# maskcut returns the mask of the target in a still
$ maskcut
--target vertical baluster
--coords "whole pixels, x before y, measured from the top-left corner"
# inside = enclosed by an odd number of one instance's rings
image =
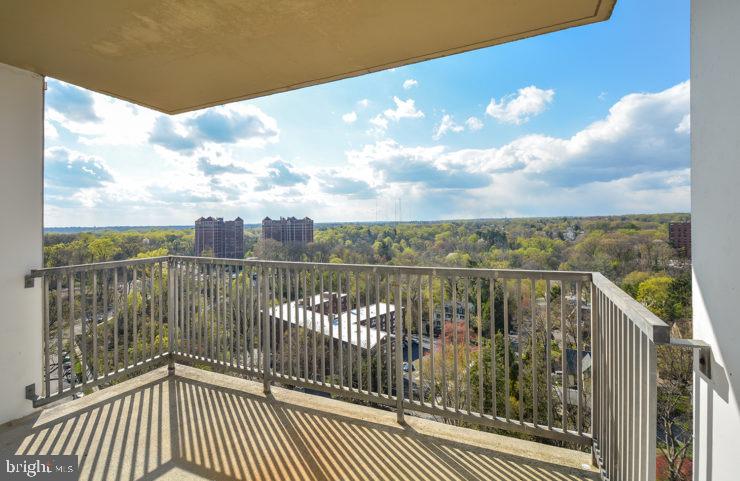
[[[137,365],[138,323],[138,291],[137,268],[134,264],[132,267],[132,336],[132,365]]]
[[[503,335],[504,341],[504,371],[505,379],[504,383],[505,393],[505,417],[507,422],[510,421],[510,337],[509,317],[508,294],[508,279],[504,278],[502,283],[503,291],[503,303],[504,331]]]
[[[92,280],[92,309],[91,313],[92,343],[92,353],[91,360],[92,380],[96,381],[98,377],[98,361],[99,357],[98,348],[98,337],[97,306],[97,287],[98,279],[96,270],[94,270]]]
[[[163,298],[164,294],[163,281],[163,277],[164,273],[163,268],[163,263],[161,260],[158,264],[158,285],[159,289],[158,308],[158,334],[159,338],[158,353],[160,357],[163,355],[163,345],[164,339],[163,324]]]
[[[495,277],[489,278],[490,318],[491,346],[491,366],[492,388],[492,418],[496,419],[498,414],[497,411],[497,376],[496,369],[497,365],[496,342],[495,311]]]
[[[278,333],[276,320],[277,304],[277,277],[279,272],[279,268],[271,268],[270,273],[272,289],[271,303],[271,314],[269,318],[269,328],[271,343],[271,372],[273,375],[277,372],[278,366],[276,355],[277,355],[277,333]]]
[[[356,349],[355,349],[357,357],[356,367],[357,375],[357,391],[362,392],[363,377],[362,372],[362,350],[361,327],[360,317],[362,308],[361,305],[361,301],[360,282],[361,280],[359,272],[355,272],[355,313],[356,335]]]
[[[485,413],[484,404],[484,396],[483,379],[485,374],[484,369],[483,353],[482,348],[483,340],[482,335],[483,331],[482,318],[482,278],[476,278],[476,296],[477,318],[477,331],[476,335],[477,339],[478,377],[479,384],[478,385],[478,411],[481,415]]]
[[[366,351],[367,373],[366,377],[367,387],[367,393],[370,394],[372,381],[372,360],[370,347],[371,343],[370,330],[370,306],[371,302],[370,297],[371,286],[370,281],[369,272],[366,272],[365,279],[365,308],[366,312],[365,321],[366,332],[365,343]],[[378,314],[380,313],[376,312],[376,323]]]
[[[302,272],[302,302],[303,312],[302,333],[303,367],[301,378],[305,380],[310,380],[310,364],[308,344],[309,335],[308,330],[308,313],[309,311],[308,306],[309,302],[307,286],[308,286],[308,269],[304,269]]]
[[[580,280],[576,282],[576,346],[576,375],[578,400],[577,415],[577,428],[578,434],[583,434],[583,392],[582,369],[582,352],[583,348],[582,343],[582,314],[581,310],[582,304],[582,285]]]
[[[119,315],[122,311],[124,338],[123,346],[128,346],[125,337],[127,332],[127,308],[128,298],[127,271],[124,266],[121,270],[121,274],[123,278],[121,297],[119,299],[118,290],[119,281],[118,276],[118,267],[114,272],[114,282],[115,310],[114,343],[114,363],[115,365],[114,372],[118,372],[119,366]],[[123,359],[124,369],[127,364],[127,353],[124,352]]]
[[[243,354],[243,348],[244,344],[242,339],[244,327],[244,295],[245,295],[243,282],[244,278],[244,272],[242,267],[238,264],[232,264],[234,272],[234,341],[232,347],[234,360],[232,366],[240,368],[244,365]]]
[[[444,277],[440,277],[441,306],[442,312],[441,352],[442,390],[442,407],[445,411],[448,406],[448,396],[447,373],[446,341],[446,316],[445,293],[445,285],[448,279]]]
[[[317,381],[317,373],[318,369],[317,362],[318,358],[317,343],[317,331],[316,320],[317,316],[316,307],[316,292],[315,287],[316,269],[312,267],[310,271],[311,278],[310,285],[311,292],[310,293],[311,321],[311,331],[312,373],[312,379],[315,384]]]
[[[531,325],[531,330],[530,334],[531,338],[531,346],[532,352],[531,356],[532,370],[532,394],[533,416],[533,422],[534,426],[538,426],[538,385],[537,358],[538,354],[537,349],[536,307],[536,282],[533,277],[530,281],[530,303]]]
[[[334,304],[333,281],[333,272],[328,270],[328,284],[329,302],[328,311],[329,333],[329,368],[331,385],[334,387],[336,383],[334,377],[335,372],[334,359],[334,346],[335,342],[334,331]],[[338,303],[337,310],[342,312]]]
[[[241,265],[242,273],[242,291],[241,295],[242,313],[242,347],[243,351],[242,358],[242,363],[241,367],[246,370],[248,361],[248,339],[247,341],[248,331],[247,321],[248,315],[248,297],[247,290],[248,282],[250,282],[249,272],[249,268],[243,260]]]
[[[523,375],[524,371],[523,358],[523,327],[523,309],[522,286],[522,279],[518,277],[516,285],[517,306],[516,311],[517,341],[518,361],[518,378],[519,394],[518,398],[519,410],[519,420],[520,424],[523,423],[524,413],[524,390]]]
[[[229,287],[229,326],[228,339],[229,363],[233,368],[236,364],[237,347],[236,332],[238,322],[237,312],[238,310],[238,281],[237,277],[236,266],[232,264],[228,265]]]
[[[248,277],[247,281],[249,290],[249,296],[248,300],[249,308],[249,321],[248,338],[245,342],[249,358],[249,367],[250,371],[254,371],[255,367],[254,358],[254,333],[255,325],[254,318],[255,314],[254,309],[254,288],[255,290],[254,275],[251,266],[245,266]]]
[[[262,368],[264,377],[265,374],[265,367],[262,363],[265,355],[260,355],[265,348],[263,343],[264,341],[262,330],[262,290],[264,290],[262,284],[263,279],[262,275],[263,271],[263,267],[260,263],[256,270],[256,302],[257,300],[256,313],[257,319],[254,320],[257,328],[257,345],[259,348],[257,359],[257,367],[258,369]]]
[[[221,266],[223,293],[222,314],[222,344],[221,348],[222,354],[221,359],[221,363],[225,365],[229,363],[230,319],[230,309],[231,305],[230,298],[230,279],[229,266],[223,263]],[[265,314],[269,314],[269,307],[271,306],[270,297],[270,276],[266,280],[266,295],[265,304],[268,310]],[[270,354],[270,362],[272,362],[272,351]],[[265,321],[269,323],[270,319],[268,317]]]
[[[213,267],[215,271],[215,277],[214,281],[216,286],[215,297],[216,295],[216,303],[214,307],[216,320],[215,325],[215,350],[213,362],[219,363],[223,363],[224,356],[225,334],[225,296],[226,298],[223,265],[214,263]]]
[[[414,371],[413,356],[414,346],[413,341],[411,338],[411,328],[414,324],[414,316],[413,309],[414,305],[411,301],[411,293],[413,278],[410,274],[406,276],[406,309],[408,309],[408,315],[403,317],[403,330],[406,334],[406,366],[408,374],[408,382],[409,394],[408,392],[409,403],[414,403]]]
[[[293,316],[293,302],[291,299],[291,269],[286,269],[286,284],[287,306],[287,319],[288,341],[288,377],[293,378],[294,353],[293,352],[293,327],[292,329],[293,320],[298,318]]]
[[[393,398],[393,374],[395,370],[391,361],[391,357],[393,346],[391,343],[393,337],[392,333],[396,331],[395,326],[400,315],[399,307],[397,303],[393,306],[393,318],[392,320],[389,314],[386,324],[385,322],[385,370],[387,378],[388,388],[388,399]],[[385,301],[388,308],[390,308],[391,302],[391,275],[389,271],[385,277]]]
[[[155,264],[150,264],[149,288],[150,300],[150,319],[149,328],[150,340],[149,359],[153,359],[155,356],[155,328],[156,324],[155,309],[155,299],[156,295],[155,288],[155,276],[156,278]],[[161,313],[161,304],[159,307]],[[161,297],[161,291],[160,293],[160,299]]]
[[[283,296],[284,289],[283,280],[283,270],[278,269],[279,291],[278,301],[279,303],[279,320],[276,324],[279,333],[280,369],[280,376],[284,376],[286,372],[285,367],[284,331],[285,318]]]
[[[627,316],[622,311],[617,326],[618,351],[617,368],[617,388],[618,398],[615,407],[617,418],[617,440],[619,448],[617,463],[618,468],[617,473],[621,479],[625,474],[625,468],[626,456],[625,447],[626,443],[625,434],[626,427],[625,406],[626,389],[625,382],[625,367],[624,363],[625,357],[625,333],[624,328],[627,322]]]
[[[347,323],[346,327],[348,340],[347,345],[347,355],[348,377],[348,387],[351,391],[354,386],[353,358],[352,339],[352,298],[351,277],[351,273],[347,271],[346,276],[347,298]]]
[[[263,349],[263,389],[265,393],[270,393],[270,387],[271,366],[270,337],[270,325],[268,316],[269,302],[269,268],[260,267],[261,275],[263,285],[262,294],[263,297],[261,313],[263,337],[262,339]]]
[[[375,269],[373,273],[375,287],[376,315],[375,331],[376,339],[376,343],[375,347],[376,353],[376,382],[377,394],[380,398],[382,391],[381,340],[381,329],[382,325],[381,321],[380,300],[380,276]],[[384,317],[386,324],[390,322],[389,306],[386,302]]]
[[[470,368],[470,308],[469,277],[466,276],[464,285],[465,305],[464,303],[465,321],[464,326],[465,330],[464,334],[465,350],[464,352],[466,380],[466,409],[468,414],[471,414],[471,397],[472,391],[471,389]]]
[[[56,324],[57,346],[57,360],[58,394],[63,393],[64,366],[63,357],[63,310],[62,275],[57,273],[56,280],[56,291],[57,309]]]
[[[569,399],[567,376],[567,335],[566,312],[566,282],[561,280],[560,283],[560,313],[561,317],[560,321],[561,327],[561,359],[562,379],[561,383],[562,389],[562,428],[564,432],[568,432],[567,413],[569,406],[568,397]]]
[[[418,322],[417,331],[419,355],[418,361],[419,369],[419,380],[418,387],[419,391],[418,400],[421,405],[424,405],[424,381],[423,358],[423,321],[422,317],[423,309],[423,299],[422,276],[417,274],[418,290]]]
[[[50,323],[50,307],[49,284],[49,276],[45,273],[43,276],[43,292],[42,296],[43,308],[43,348],[44,352],[43,357],[43,378],[44,382],[43,397],[50,397],[50,355],[51,349],[50,332],[51,328]]]
[[[320,309],[320,340],[321,362],[321,384],[326,385],[326,338],[324,330],[325,315],[324,302],[324,273],[319,270],[318,275],[319,275]]]
[[[81,357],[80,361],[81,381],[83,385],[88,382],[87,369],[88,351],[87,332],[87,305],[86,301],[87,296],[86,291],[87,277],[85,271],[80,271],[80,343]]]
[[[206,329],[206,291],[205,286],[206,280],[205,273],[207,265],[199,262],[196,264],[197,270],[197,275],[196,279],[197,283],[197,321],[195,335],[197,341],[196,346],[197,354],[200,359],[206,359],[205,345]]]
[[[338,371],[339,375],[339,381],[340,389],[344,387],[344,342],[343,332],[344,316],[345,313],[343,308],[342,295],[342,271],[337,271],[337,278],[338,311],[337,316],[339,321],[338,324],[338,353],[339,367]]]
[[[430,403],[432,408],[436,408],[436,389],[435,366],[435,346],[434,323],[434,292],[433,285],[434,277],[432,273],[428,277],[429,287],[428,291],[429,295],[428,316],[430,347],[430,371],[428,376],[430,380]],[[442,308],[444,310],[443,305]]]
[[[402,324],[404,321],[402,295],[402,275],[399,269],[397,276],[397,291],[396,300],[399,307],[399,312],[395,325],[396,343],[395,375],[396,381],[396,400],[397,422],[403,425],[404,421],[403,401],[404,397],[404,391],[402,367],[402,331],[403,327]]]
[[[108,357],[108,351],[109,347],[108,336],[109,310],[108,300],[109,280],[109,269],[104,269],[102,275],[102,312],[103,316],[102,329],[102,356],[103,376],[107,379],[109,370]]]
[[[76,377],[75,366],[76,362],[75,341],[75,311],[74,307],[75,303],[74,299],[76,294],[74,294],[75,288],[74,274],[71,270],[68,277],[68,290],[69,306],[68,310],[69,318],[69,340],[68,351],[70,359],[70,385],[71,389],[74,389],[76,384]]]
[[[551,328],[551,304],[550,281],[549,279],[545,281],[545,365],[546,385],[547,393],[546,397],[547,407],[547,423],[548,429],[552,429],[553,422],[552,417],[552,382],[551,337],[552,333]]]
[[[453,338],[453,362],[452,366],[453,370],[454,404],[454,409],[457,413],[459,409],[459,393],[460,391],[458,375],[458,329],[457,306],[457,289],[458,279],[456,275],[452,279],[451,289],[452,303],[452,316]]]

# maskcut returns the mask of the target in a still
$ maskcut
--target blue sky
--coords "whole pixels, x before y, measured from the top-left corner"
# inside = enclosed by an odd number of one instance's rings
[[[399,216],[396,208],[401,198],[401,220],[427,220],[461,218],[674,212],[689,211],[689,0],[620,0],[610,21],[342,81],[171,117],[49,78],[46,101],[45,226],[160,225],[188,224],[201,215],[243,218],[255,223],[265,216],[309,215],[319,222],[391,220]]]

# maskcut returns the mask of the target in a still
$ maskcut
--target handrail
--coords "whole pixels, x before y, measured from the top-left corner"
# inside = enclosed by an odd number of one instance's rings
[[[592,273],[585,271],[559,271],[512,269],[429,267],[398,265],[350,264],[346,263],[338,264],[328,263],[262,260],[254,258],[244,259],[233,259],[171,255],[148,258],[141,258],[45,268],[32,269],[26,278],[33,278],[40,277],[46,273],[66,272],[77,272],[86,270],[105,269],[139,264],[154,263],[176,259],[203,264],[259,266],[294,269],[307,267],[318,268],[330,271],[353,271],[387,273],[396,273],[400,271],[404,274],[421,275],[440,275],[445,276],[466,275],[498,279],[516,279],[523,278],[541,280],[591,281]]]
[[[29,273],[24,276],[25,286],[27,288],[33,287],[33,280],[47,274],[62,273],[72,273],[86,271],[101,270],[134,265],[149,264],[155,264],[159,262],[168,262],[172,256],[159,256],[157,257],[137,258],[115,261],[109,261],[63,266],[33,269]]]
[[[653,341],[658,344],[666,344],[670,342],[670,329],[668,325],[654,314],[642,304],[635,300],[602,274],[595,271],[592,275],[592,281],[595,287],[601,290],[611,301],[616,306],[643,332]]]

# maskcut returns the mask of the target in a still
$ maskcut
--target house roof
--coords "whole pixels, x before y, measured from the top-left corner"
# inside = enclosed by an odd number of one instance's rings
[[[358,327],[358,321],[357,316],[334,316],[322,315],[309,309],[305,309],[298,303],[294,301],[276,306],[268,310],[269,315],[284,322],[289,322],[295,326],[304,327],[309,330],[313,330],[324,335],[346,343],[364,348],[374,349],[378,342],[386,337],[386,333],[381,330],[359,326],[359,340],[357,335]],[[342,332],[340,336],[340,324]]]
[[[482,0],[438,1],[421,0],[391,1],[303,0],[299,2],[279,2],[272,0],[237,0],[163,1],[139,0],[52,2],[44,0],[7,0],[0,3],[0,62],[45,75],[168,113],[177,113],[327,82],[471,50],[608,19],[617,0],[570,0],[562,3],[549,0]]]

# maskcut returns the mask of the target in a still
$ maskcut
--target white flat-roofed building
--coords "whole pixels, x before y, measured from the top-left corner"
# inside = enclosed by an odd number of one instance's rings
[[[285,324],[289,323],[293,327],[299,327],[314,331],[327,337],[346,344],[372,350],[377,346],[378,342],[383,340],[388,335],[384,331],[366,327],[360,322],[363,317],[355,314],[353,309],[351,316],[346,314],[329,316],[311,310],[308,306],[304,308],[300,300],[282,304],[268,309],[268,314],[272,319],[281,320]],[[286,334],[287,326],[283,326],[284,331],[278,334],[279,339],[281,334]],[[363,314],[366,309],[362,308]]]

